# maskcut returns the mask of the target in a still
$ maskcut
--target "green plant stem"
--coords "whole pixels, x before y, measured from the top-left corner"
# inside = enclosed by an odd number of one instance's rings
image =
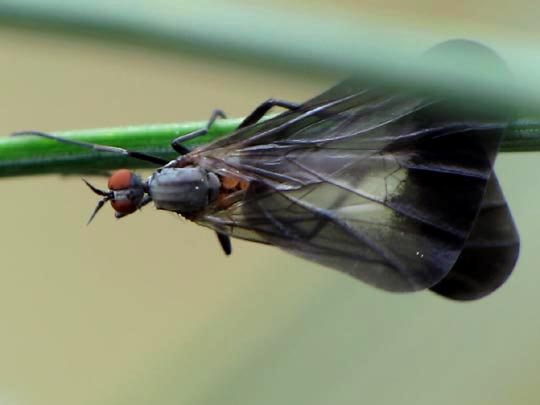
[[[65,175],[87,173],[101,173],[123,167],[136,168],[148,168],[156,166],[135,159],[111,153],[93,151],[85,148],[69,145],[30,135],[0,139],[0,177],[56,173]],[[170,142],[178,136],[184,135],[206,126],[207,122],[190,122],[192,123],[164,124],[58,132],[54,134],[67,138],[81,140],[87,142],[115,146],[154,155],[167,160],[173,160],[178,155],[170,146]],[[207,143],[234,130],[241,123],[240,119],[217,120],[208,133],[186,143],[187,146],[196,146]]]
[[[501,152],[536,152],[540,151],[540,120],[528,119],[521,119],[511,123],[502,142],[500,149]]]
[[[295,71],[302,74],[341,78],[354,74],[369,83],[382,83],[446,95],[455,94],[475,104],[536,116],[540,110],[540,67],[537,56],[537,45],[534,41],[514,43],[501,34],[496,48],[511,57],[512,68],[519,68],[519,74],[511,80],[503,80],[495,76],[480,63],[464,55],[429,62],[419,60],[418,55],[442,39],[421,30],[416,31],[404,22],[381,25],[366,15],[345,16],[340,14],[325,13],[321,15],[293,12],[287,8],[269,5],[249,7],[244,3],[209,1],[190,2],[157,0],[149,7],[145,1],[117,2],[98,0],[90,2],[68,2],[61,0],[1,0],[0,5],[0,22],[18,27],[75,34],[88,37],[126,42],[213,58],[260,66],[266,69]]]
[[[45,174],[60,174],[64,175],[102,173],[123,167],[134,168],[143,168],[156,167],[144,162],[111,153],[98,152],[29,135],[29,136],[8,137],[0,139],[0,177]],[[174,138],[204,127],[207,122],[194,122],[190,123],[166,124],[59,132],[55,134],[65,137],[89,142],[126,148],[158,156],[168,160],[174,159],[177,155],[170,147],[170,143]],[[501,147],[502,152],[517,152],[540,151],[540,120],[519,120],[510,125]],[[187,146],[196,146],[208,143],[233,131],[240,123],[242,119],[225,119],[217,121],[207,134],[186,143]]]

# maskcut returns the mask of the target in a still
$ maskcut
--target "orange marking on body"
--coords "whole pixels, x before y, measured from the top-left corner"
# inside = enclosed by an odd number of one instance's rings
[[[234,202],[230,197],[231,194],[227,193],[220,193],[217,198],[217,204],[221,209],[225,209],[232,205],[233,201]]]
[[[250,186],[250,181],[242,180],[236,177],[227,175],[221,177],[221,186],[220,191],[215,201],[217,206],[222,209],[226,209],[236,202],[243,198],[244,192],[247,191]]]
[[[239,180],[239,188],[244,191],[247,191],[250,186],[250,182],[245,180],[241,180],[240,182]]]
[[[236,187],[240,181],[240,180],[234,177],[230,176],[223,176],[221,180],[221,185],[224,189],[228,190],[232,190],[236,188]]]

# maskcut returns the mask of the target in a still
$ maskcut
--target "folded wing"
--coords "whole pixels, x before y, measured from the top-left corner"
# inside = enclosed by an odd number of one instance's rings
[[[352,78],[306,103],[297,111],[287,112],[267,121],[243,129],[194,153],[200,165],[219,174],[235,176],[250,182],[251,186],[242,198],[225,210],[215,207],[198,219],[200,223],[239,238],[276,245],[294,254],[347,273],[377,287],[392,291],[413,291],[439,285],[434,290],[451,298],[464,299],[455,290],[464,289],[454,282],[472,266],[463,264],[476,239],[470,237],[473,228],[485,237],[484,229],[492,229],[483,218],[493,196],[502,197],[502,193],[490,192],[484,205],[483,200],[501,138],[507,121],[495,113],[478,112],[476,108],[388,88],[368,88]],[[511,248],[506,255],[509,264],[490,272],[498,274],[488,287],[472,290],[471,297],[496,287],[509,271],[515,249]],[[499,218],[508,214],[507,206],[493,215]],[[484,255],[473,254],[475,259],[488,258]],[[467,284],[482,277],[471,276]],[[481,217],[475,222],[482,206]]]

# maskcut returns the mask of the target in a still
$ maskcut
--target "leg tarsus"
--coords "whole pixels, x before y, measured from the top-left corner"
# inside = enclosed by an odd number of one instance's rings
[[[182,144],[187,141],[206,134],[210,129],[214,122],[219,118],[226,118],[225,113],[219,109],[215,109],[212,113],[209,119],[205,128],[198,129],[188,134],[178,137],[171,142],[171,147],[180,154],[183,155],[190,152],[190,149]]]

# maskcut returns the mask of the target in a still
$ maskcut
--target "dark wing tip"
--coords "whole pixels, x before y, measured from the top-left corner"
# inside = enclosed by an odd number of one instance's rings
[[[430,289],[435,292],[450,299],[466,301],[482,298],[499,288],[508,278],[514,269],[519,253],[519,236],[509,209],[497,180],[495,173],[491,174],[481,208],[470,235],[461,254],[452,269],[444,279]]]

